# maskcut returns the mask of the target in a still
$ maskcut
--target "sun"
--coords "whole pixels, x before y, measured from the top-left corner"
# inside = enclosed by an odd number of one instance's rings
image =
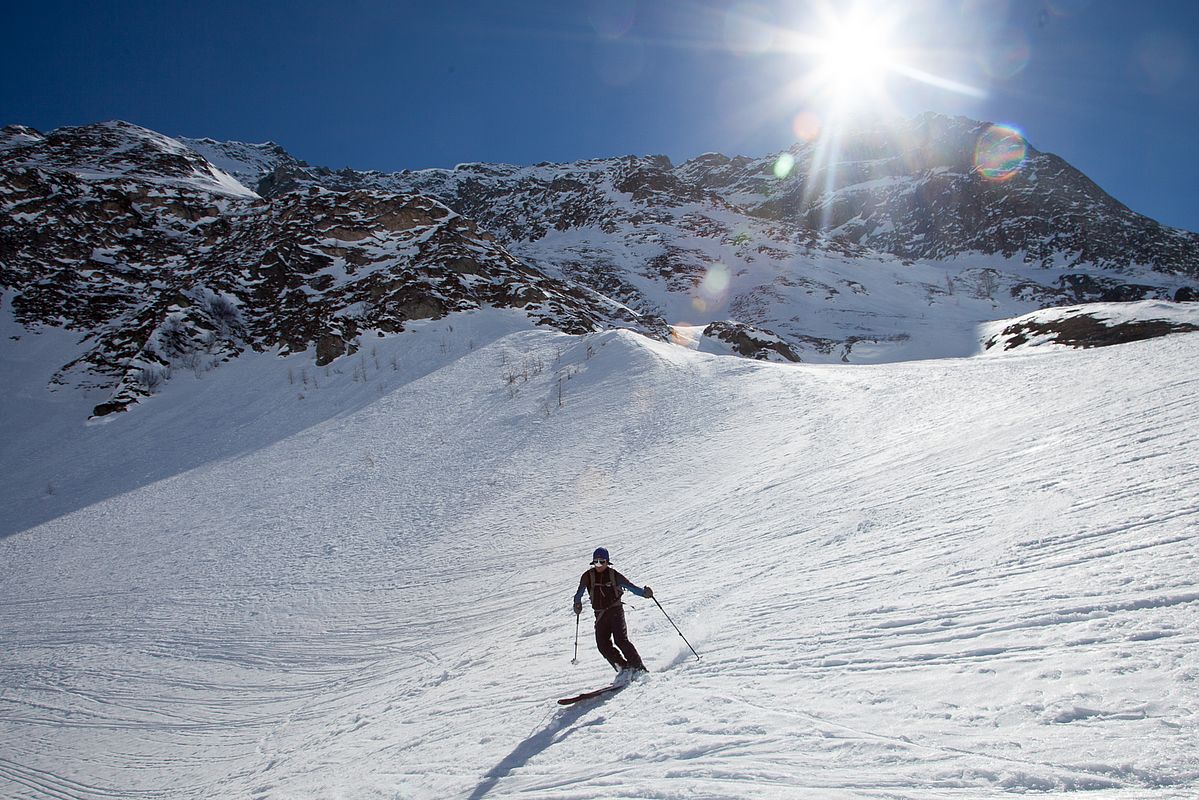
[[[824,32],[815,39],[811,51],[817,62],[814,78],[827,89],[840,104],[855,105],[878,95],[883,91],[887,77],[898,66],[898,54],[894,39],[894,19],[884,16],[871,16],[859,10],[842,17],[829,17],[824,20]]]
[[[861,124],[887,123],[901,116],[914,88],[930,87],[975,98],[986,97],[983,90],[938,73],[948,65],[936,43],[936,21],[920,11],[918,4],[879,0],[808,0],[805,12],[794,27],[779,26],[771,33],[774,51],[787,57],[789,76],[773,96],[771,105],[795,108],[791,121],[796,143],[812,149],[801,156],[799,151],[782,153],[773,164],[774,177],[782,180],[793,176],[802,161],[804,196],[813,198],[818,191],[835,187],[843,140]],[[997,145],[980,154],[980,167],[999,175],[1016,156],[1015,139],[997,139]],[[824,205],[822,213],[831,214],[832,205]]]
[[[922,84],[973,97],[981,97],[985,94],[979,89],[929,71],[920,64],[930,56],[927,30],[918,27],[908,4],[843,0],[813,0],[810,15],[802,28],[777,32],[778,51],[790,53],[796,59],[797,75],[787,90],[790,100],[801,102],[821,114],[826,123],[834,123],[863,110],[891,112],[900,106],[906,90],[913,85]]]

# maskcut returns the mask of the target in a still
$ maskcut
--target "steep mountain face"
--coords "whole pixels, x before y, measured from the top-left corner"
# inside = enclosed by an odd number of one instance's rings
[[[1144,268],[1199,280],[1199,234],[1168,228],[1125,207],[1058,156],[1037,151],[1013,131],[984,122],[926,114],[902,124],[848,132],[826,143],[798,144],[788,152],[759,159],[706,154],[675,167],[664,157],[610,159],[526,168],[468,163],[451,170],[386,173],[311,168],[272,144],[217,143],[210,140],[182,140],[219,163],[223,161],[240,180],[267,196],[314,184],[339,189],[364,187],[429,194],[474,219],[504,241],[535,241],[551,230],[596,227],[611,229],[621,218],[643,223],[664,216],[651,210],[705,204],[728,207],[753,217],[813,232],[839,245],[855,244],[907,260],[942,260],[978,253],[1042,267]],[[988,147],[1002,155],[1014,145],[1020,152],[1002,168],[987,163]],[[619,213],[630,200],[642,214]]]
[[[787,153],[794,165],[783,180],[777,179],[778,157],[754,161],[708,156],[680,167],[688,179],[709,186],[751,214],[771,219],[796,219],[813,228],[909,260],[941,260],[971,254],[999,256],[1046,268],[1095,267],[1116,270],[1138,267],[1199,278],[1199,234],[1169,228],[1129,210],[1062,159],[1036,150],[1014,131],[984,122],[926,114],[905,125],[845,133],[828,153],[816,145],[799,145]]]
[[[111,391],[111,398],[95,407],[97,416],[124,409],[159,386],[175,368],[202,372],[250,348],[288,353],[314,348],[318,365],[359,348],[363,336],[400,332],[408,320],[432,318],[485,305],[524,309],[531,322],[579,333],[616,324],[662,333],[660,322],[644,320],[592,292],[554,280],[515,258],[465,218],[427,196],[358,190],[338,193],[316,187],[264,201],[192,151],[155,133],[122,123],[59,131],[46,138],[26,129],[6,129],[0,180],[0,280],[17,320],[29,328],[48,325],[78,331],[83,351],[56,374],[54,384]]]
[[[253,198],[254,192],[177,140],[126,122],[114,121],[85,126],[61,128],[44,135],[26,126],[14,125],[0,129],[0,164],[6,172],[34,169],[56,174],[67,173],[90,183],[98,183],[136,193],[155,188],[178,188],[209,193],[220,197]]]
[[[528,167],[478,164],[391,174],[312,168],[271,146],[184,140],[266,196],[314,185],[338,189],[360,188],[428,194],[471,218],[512,251],[551,274],[586,285],[644,313],[687,324],[727,318],[776,332],[812,357],[849,356],[860,341],[889,350],[912,335],[911,327],[888,322],[947,302],[984,301],[976,313],[949,311],[964,324],[1052,305],[1186,297],[1199,277],[1199,235],[1163,226],[1124,207],[1059,157],[1037,151],[1013,131],[986,123],[928,114],[901,125],[854,132],[762,159],[707,154],[674,167],[666,157],[631,157]]]
[[[1060,159],[983,123],[927,115],[897,128],[863,131],[759,160],[708,154],[676,166],[664,157],[627,157],[525,167],[481,164],[391,174],[311,167],[275,144],[178,140],[120,121],[41,133],[19,125],[0,130],[0,285],[5,305],[25,328],[51,326],[79,332],[80,352],[57,372],[53,383],[109,392],[96,414],[126,409],[180,368],[202,371],[247,350],[312,351],[322,365],[363,345],[364,337],[400,332],[407,321],[487,306],[523,309],[530,322],[577,332],[618,325],[666,339],[672,325],[710,337],[716,350],[772,360],[881,361],[975,353],[980,322],[1083,301],[1192,298],[1199,275],[1199,235],[1161,226],[1125,208]]]

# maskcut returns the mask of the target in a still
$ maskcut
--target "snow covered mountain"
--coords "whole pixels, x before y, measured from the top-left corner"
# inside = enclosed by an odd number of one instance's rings
[[[708,154],[675,167],[664,157],[634,157],[520,167],[482,164],[390,174],[309,167],[278,146],[170,138],[120,121],[49,132],[13,125],[0,132],[0,289],[17,321],[30,331],[59,326],[77,333],[80,345],[58,368],[50,385],[91,392],[95,417],[122,410],[153,393],[176,371],[204,371],[248,351],[312,352],[318,365],[358,352],[369,340],[404,330],[407,322],[485,306],[524,309],[530,322],[573,332],[624,326],[658,338],[701,339],[708,349],[777,360],[877,362],[976,353],[981,323],[1080,302],[1190,298],[1199,282],[1199,235],[1163,227],[1123,207],[1062,161],[1010,136],[999,144],[1023,148],[1001,177],[981,150],[996,127],[927,114],[900,127],[846,134],[832,153],[810,144],[758,161]]]
[[[1126,208],[1058,156],[1039,152],[1010,129],[965,118],[926,114],[903,123],[845,132],[834,144],[799,143],[786,153],[755,159],[706,154],[674,167],[666,157],[626,158],[521,168],[504,165],[464,164],[452,170],[426,170],[390,174],[309,167],[273,143],[261,145],[180,139],[267,197],[313,184],[342,190],[363,187],[428,193],[475,219],[505,241],[533,241],[554,229],[613,226],[622,219],[623,193],[648,208],[720,201],[750,216],[821,233],[840,244],[852,243],[910,260],[941,260],[968,254],[986,254],[1048,267],[1143,267],[1199,278],[1199,234],[1165,227]],[[1020,158],[988,170],[985,149],[992,138],[997,148],[1016,138]],[[1143,299],[1150,287],[1141,287],[1130,296],[1101,299]],[[1068,281],[1059,281],[1061,292],[1079,291]],[[1101,298],[1076,294],[1074,301]]]
[[[664,157],[623,158],[524,168],[470,163],[453,169],[387,174],[307,167],[277,147],[183,139],[267,196],[312,185],[341,189],[364,187],[429,194],[475,220],[518,254],[669,320],[723,309],[741,321],[763,325],[798,343],[823,334],[843,344],[842,325],[813,323],[828,306],[851,307],[867,287],[844,262],[856,263],[863,273],[898,259],[910,274],[890,275],[903,290],[885,292],[933,302],[956,282],[965,293],[1039,306],[1191,296],[1199,279],[1199,234],[1165,227],[1125,207],[1056,155],[1040,153],[1015,132],[989,123],[927,114],[902,124],[844,133],[834,144],[799,144],[786,153],[755,159],[708,154],[675,167]],[[713,269],[730,273],[728,292],[696,293]],[[877,319],[861,324],[863,337],[884,340],[897,334]],[[668,301],[671,291],[699,298],[702,309]],[[943,267],[942,276],[920,274],[926,263]],[[807,305],[794,288],[827,301]],[[799,325],[790,319],[797,305],[807,312]],[[874,316],[878,311],[854,308],[859,315]],[[988,145],[1007,159],[995,162]]]
[[[360,348],[363,338],[403,331],[407,322],[485,306],[523,308],[532,322],[578,333],[618,323],[646,331],[665,330],[656,320],[642,326],[636,315],[593,292],[549,278],[515,258],[468,220],[427,196],[362,190],[334,192],[316,188],[265,201],[179,143],[125,122],[60,130],[44,137],[22,128],[8,128],[0,145],[0,243],[0,283],[16,320],[29,330],[59,326],[78,333],[82,348],[53,375],[52,386],[71,386],[106,395],[92,410],[97,417],[123,409],[154,392],[176,370],[203,372],[248,350],[288,353],[313,349],[317,367]]]
[[[228,174],[218,169],[177,140],[123,121],[114,121],[85,126],[62,128],[45,135],[25,126],[11,125],[0,130],[0,160],[6,172],[42,171],[57,175],[66,173],[89,183],[103,184],[138,195],[147,193],[147,187],[204,192],[222,197],[249,198],[257,196]]]
[[[1101,800],[1191,800],[1199,789],[1198,627],[1199,470],[1199,333],[1096,349],[1019,350],[974,358],[873,365],[783,365],[712,356],[618,330],[577,336],[520,327],[518,310],[466,312],[382,341],[363,377],[313,370],[305,357],[251,353],[198,379],[184,374],[136,411],[84,427],[64,408],[39,409],[62,425],[40,450],[24,453],[19,471],[56,480],[42,504],[87,491],[93,502],[0,541],[0,797],[92,800],[105,797],[408,800],[551,798],[562,800],[668,797],[874,799],[1085,797]],[[595,545],[608,546],[620,570],[655,595],[703,658],[696,660],[654,604],[630,599],[629,631],[653,673],[613,698],[561,710],[554,700],[611,678],[582,624],[578,666],[571,667],[575,627],[569,599]],[[30,503],[14,495],[14,469],[0,486],[5,506],[25,514]],[[509,366],[539,364],[512,384]]]
[[[998,182],[938,145],[921,162],[859,152],[832,172],[810,148],[758,161],[709,155],[676,167],[657,157],[523,167],[475,165],[394,175],[309,168],[278,147],[172,139],[122,122],[42,133],[14,125],[0,133],[0,755],[0,798],[251,798],[255,800],[706,797],[847,800],[1086,796],[1100,800],[1192,800],[1197,793],[1199,547],[1199,303],[1185,302],[1196,283],[1194,234],[1153,227],[1048,156],[1028,150],[1019,171]],[[610,679],[568,601],[595,545],[608,546],[620,570],[654,593],[703,658],[697,661],[655,605],[631,601],[629,630],[653,672],[618,695],[562,710],[553,701]],[[926,117],[934,132],[979,124]]]

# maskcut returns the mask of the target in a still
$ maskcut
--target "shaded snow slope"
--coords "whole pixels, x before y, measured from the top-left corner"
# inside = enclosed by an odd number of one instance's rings
[[[146,415],[88,420],[89,408],[107,396],[107,391],[48,391],[56,366],[74,358],[80,342],[70,332],[46,326],[31,334],[12,319],[5,302],[0,302],[0,339],[6,343],[0,363],[0,416],[8,429],[0,444],[0,479],[6,512],[0,516],[0,538],[88,505],[205,464],[252,452],[328,419],[355,411],[475,349],[532,324],[523,311],[494,309],[454,314],[448,319],[411,321],[407,332],[377,339],[374,331],[364,332],[362,351],[325,366],[315,366],[310,351],[281,356],[275,352],[249,353],[221,367],[218,380],[210,370],[182,371],[155,396],[146,401]]]
[[[773,365],[707,355],[616,331],[576,338],[538,329],[513,333],[343,414],[295,431],[275,412],[253,424],[279,427],[273,441],[125,493],[0,541],[0,794],[6,797],[501,798],[964,798],[1084,790],[1093,798],[1191,798],[1199,787],[1197,645],[1199,501],[1192,476],[1199,465],[1199,336],[1190,334],[1102,349],[859,367]],[[630,599],[629,629],[654,673],[610,699],[560,710],[553,699],[610,677],[583,630],[579,667],[570,667],[575,626],[568,599],[593,547],[602,543],[633,582],[649,584],[704,658],[696,661],[654,605]],[[212,404],[273,391],[225,368],[205,376]],[[144,406],[138,425],[167,412],[165,395]],[[75,457],[97,464],[103,454],[84,442]]]

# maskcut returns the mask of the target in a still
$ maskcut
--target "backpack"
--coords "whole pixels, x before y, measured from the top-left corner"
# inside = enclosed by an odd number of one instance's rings
[[[598,583],[596,582],[597,574],[594,568],[588,570],[584,575],[585,584],[594,610],[602,610],[620,604],[623,591],[618,582],[618,574],[615,569],[609,567],[604,580]],[[602,600],[609,600],[601,606],[597,603]],[[610,598],[609,591],[602,591],[606,589],[610,590]]]

